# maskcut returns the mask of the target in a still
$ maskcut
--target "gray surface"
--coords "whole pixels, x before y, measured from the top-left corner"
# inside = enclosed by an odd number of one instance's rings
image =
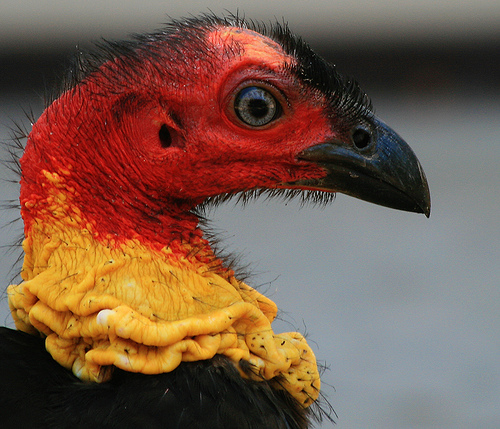
[[[298,33],[311,34],[315,37],[323,37],[327,34],[342,43],[350,43],[354,39],[379,40],[403,40],[408,43],[417,43],[422,41],[467,40],[480,37],[496,35],[500,18],[500,3],[496,0],[358,0],[354,1],[338,0],[293,0],[281,1],[253,0],[210,0],[206,1],[188,0],[181,2],[169,0],[88,0],[84,1],[50,0],[37,1],[27,0],[1,0],[0,8],[0,49],[9,45],[18,48],[30,48],[44,44],[76,44],[89,37],[123,37],[124,33],[157,28],[158,24],[166,21],[165,14],[176,17],[210,11],[220,14],[228,10],[244,14],[250,18],[268,21],[284,16]]]
[[[334,204],[322,210],[309,207],[299,209],[297,204],[259,201],[243,208],[224,205],[211,214],[216,226],[226,231],[228,247],[244,253],[246,262],[255,262],[253,284],[261,284],[283,311],[282,318],[275,326],[275,331],[306,330],[318,358],[331,366],[323,378],[325,392],[338,414],[338,428],[492,428],[500,428],[500,310],[500,232],[499,209],[500,109],[499,94],[485,91],[478,97],[461,96],[445,88],[443,92],[418,96],[382,92],[373,96],[378,115],[397,130],[414,148],[428,176],[433,204],[431,218],[385,209],[339,195]],[[37,94],[17,92],[13,89],[0,94],[0,139],[4,140],[9,130],[4,126],[23,116],[22,109],[32,106],[37,116],[41,108]],[[17,253],[0,258],[2,284],[7,285],[12,274],[8,274]],[[18,222],[0,230],[2,244],[12,242],[22,228]],[[2,183],[2,199],[17,199],[17,190]],[[0,320],[11,325],[5,298],[0,301]],[[13,210],[1,213],[0,222],[6,223],[17,215]]]

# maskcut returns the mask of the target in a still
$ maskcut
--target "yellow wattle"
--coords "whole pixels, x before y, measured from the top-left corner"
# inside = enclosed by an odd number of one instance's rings
[[[34,220],[23,244],[25,258],[22,273],[23,283],[8,288],[9,303],[17,328],[30,333],[41,332],[46,338],[46,347],[56,361],[84,380],[101,382],[110,378],[112,365],[127,371],[154,374],[173,371],[181,362],[208,359],[219,353],[228,357],[237,365],[241,359],[251,362],[257,375],[268,380],[281,375],[281,385],[306,407],[319,395],[320,380],[314,355],[303,337],[297,333],[274,334],[271,324],[277,313],[276,305],[251,287],[235,279],[231,271],[212,268],[194,255],[208,251],[187,243],[177,243],[175,252],[170,248],[155,250],[136,239],[107,244],[93,235],[91,229],[81,229],[78,213],[65,196],[56,192],[50,200],[48,209],[54,216],[51,222]]]

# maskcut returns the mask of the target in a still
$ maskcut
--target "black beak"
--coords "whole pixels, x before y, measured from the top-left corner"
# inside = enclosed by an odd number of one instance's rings
[[[316,163],[327,171],[327,175],[320,179],[301,180],[287,185],[293,187],[298,187],[339,192],[377,204],[397,209],[430,215],[430,194],[426,178],[418,159],[405,141],[390,128],[377,118],[372,118],[369,127],[355,127],[349,141],[332,140],[307,148],[298,155],[299,160]]]

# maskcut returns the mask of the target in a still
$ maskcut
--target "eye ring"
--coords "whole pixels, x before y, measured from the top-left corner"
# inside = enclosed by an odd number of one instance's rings
[[[242,123],[248,126],[256,128],[266,126],[280,117],[282,112],[282,107],[273,94],[268,90],[260,86],[252,85],[242,89],[235,95],[233,108],[236,116]]]

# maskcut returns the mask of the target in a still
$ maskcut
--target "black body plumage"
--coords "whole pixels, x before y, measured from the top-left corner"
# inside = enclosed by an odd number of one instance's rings
[[[152,375],[129,373],[116,369],[110,383],[84,383],[58,364],[46,351],[43,339],[6,328],[0,328],[0,383],[2,387],[0,398],[0,427],[7,429],[43,429],[112,428],[213,429],[298,429],[307,427],[307,411],[283,390],[276,389],[267,382],[251,381],[243,379],[233,364],[221,355],[209,360],[182,364],[171,373]]]

